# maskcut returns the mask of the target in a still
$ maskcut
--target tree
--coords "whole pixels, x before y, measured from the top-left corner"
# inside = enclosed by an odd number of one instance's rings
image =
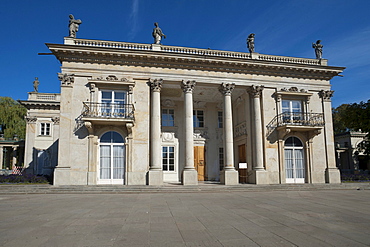
[[[13,138],[14,135],[17,135],[21,139],[25,139],[26,126],[26,122],[24,118],[26,114],[27,109],[21,105],[16,101],[9,97],[0,97],[0,124],[5,125],[4,134],[4,138]]]
[[[370,99],[366,102],[355,103],[349,104],[343,104],[338,107],[333,109],[333,117],[334,131],[336,134],[341,133],[348,131],[361,131],[367,133],[366,139],[361,143],[358,148],[362,151],[368,156],[370,156]]]

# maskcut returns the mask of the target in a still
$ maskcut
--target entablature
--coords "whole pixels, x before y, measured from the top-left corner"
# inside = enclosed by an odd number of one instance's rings
[[[326,60],[310,59],[266,55],[255,53],[248,53],[221,51],[204,49],[177,47],[173,46],[160,46],[160,50],[155,50],[151,49],[151,45],[120,42],[99,41],[75,39],[67,44],[46,44],[59,61],[64,62],[100,63],[137,66],[150,67],[156,67],[197,70],[266,75],[313,79],[320,79],[329,80],[343,71],[345,67],[338,67],[326,66]]]

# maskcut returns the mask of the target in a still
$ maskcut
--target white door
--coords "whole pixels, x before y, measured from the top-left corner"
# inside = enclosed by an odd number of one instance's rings
[[[99,165],[98,184],[124,184],[125,174],[125,146],[123,137],[119,133],[112,131],[106,133],[100,138],[99,153]]]
[[[304,151],[302,143],[298,138],[294,137],[289,137],[285,142],[284,154],[285,160],[286,179],[286,183],[305,183],[305,168],[304,155]]]

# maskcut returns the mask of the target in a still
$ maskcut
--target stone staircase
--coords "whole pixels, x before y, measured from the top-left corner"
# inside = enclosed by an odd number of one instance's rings
[[[178,184],[165,184],[162,186],[144,186],[110,185],[84,185],[64,186],[42,185],[14,185],[4,184],[0,185],[0,194],[118,194],[141,193],[207,193],[230,192],[258,192],[281,191],[304,191],[327,190],[370,190],[370,183],[352,183],[330,184],[291,184],[265,185],[241,184],[232,186],[222,185],[212,182],[204,182],[194,186],[185,186]]]

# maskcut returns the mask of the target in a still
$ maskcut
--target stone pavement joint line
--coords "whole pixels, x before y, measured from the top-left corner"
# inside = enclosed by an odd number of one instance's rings
[[[354,190],[344,189],[286,190],[245,191],[233,190],[210,193],[163,193],[159,192],[153,193],[91,194],[77,193],[63,194],[59,193],[41,194],[0,194],[0,245],[5,247],[34,246],[48,247],[53,246],[190,246],[331,246],[370,246],[370,190],[366,189]]]

